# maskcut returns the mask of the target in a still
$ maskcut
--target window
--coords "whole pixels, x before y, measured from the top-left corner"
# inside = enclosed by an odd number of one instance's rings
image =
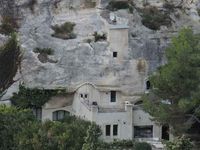
[[[148,91],[151,87],[151,85],[150,81],[146,81],[146,88]]]
[[[106,132],[106,136],[110,136],[110,133],[111,125],[106,125],[106,130],[105,128]]]
[[[69,112],[63,110],[59,110],[54,112],[53,113],[53,121],[55,121],[62,120],[65,116],[69,115]]]
[[[80,96],[81,98],[86,99],[88,98],[88,94],[85,94],[81,93]]]
[[[117,136],[118,134],[118,125],[113,125],[113,136]]]
[[[153,136],[153,126],[134,126],[134,137],[137,138],[152,138]]]
[[[111,97],[110,98],[111,102],[116,102],[116,91],[111,91]]]
[[[42,120],[42,108],[33,108],[33,113],[34,115],[38,120]]]
[[[116,58],[118,53],[117,52],[113,52],[113,57]]]

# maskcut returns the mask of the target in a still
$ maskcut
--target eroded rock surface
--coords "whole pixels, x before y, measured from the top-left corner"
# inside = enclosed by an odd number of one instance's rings
[[[168,1],[179,7],[175,8],[174,12],[169,12],[172,19],[172,27],[167,27],[163,26],[160,30],[154,31],[142,25],[140,12],[137,9],[145,7],[141,0],[135,0],[132,14],[127,10],[120,10],[113,12],[105,11],[105,6],[110,2],[106,0],[98,1],[98,7],[92,8],[84,3],[84,0],[39,0],[30,7],[30,0],[1,0],[0,11],[2,16],[8,12],[18,18],[20,23],[19,36],[21,47],[23,48],[24,54],[20,73],[16,76],[29,87],[49,88],[66,87],[72,87],[84,82],[91,82],[97,85],[111,86],[119,87],[123,92],[131,94],[139,93],[144,90],[144,81],[147,75],[155,71],[157,67],[166,63],[164,56],[164,52],[169,43],[172,36],[176,35],[178,30],[184,27],[191,26],[195,32],[200,32],[200,18],[197,11],[200,7],[200,3],[198,0],[188,1],[190,0],[182,1],[178,0]],[[122,24],[127,22],[129,27],[129,41],[128,56],[121,62],[115,61],[112,56],[112,52],[108,41],[87,43],[87,39],[92,39],[95,31],[108,34],[109,26],[110,12],[119,19],[118,23]],[[72,22],[76,24],[74,31],[77,35],[76,39],[63,40],[50,36],[53,32],[51,26],[63,23],[67,21]],[[53,63],[49,62],[41,63],[37,56],[32,50],[37,47],[46,48],[53,48],[55,52],[51,59],[56,61]],[[143,73],[139,72],[137,68],[138,60],[144,59],[148,64]],[[163,10],[163,1],[148,0],[148,5],[157,7]]]

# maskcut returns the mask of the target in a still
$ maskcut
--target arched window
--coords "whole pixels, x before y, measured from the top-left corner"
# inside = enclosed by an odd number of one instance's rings
[[[66,116],[70,114],[68,111],[63,110],[59,110],[54,112],[53,113],[53,121],[56,121],[61,120]]]
[[[42,108],[38,107],[36,107],[32,109],[34,115],[38,120],[42,120]]]

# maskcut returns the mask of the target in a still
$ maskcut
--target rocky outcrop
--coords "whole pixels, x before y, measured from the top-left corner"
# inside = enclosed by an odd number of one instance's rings
[[[113,12],[105,10],[105,6],[110,2],[106,0],[98,1],[98,7],[93,7],[93,3],[86,5],[86,0],[35,0],[35,2],[32,0],[1,0],[0,11],[1,15],[11,14],[18,18],[20,26],[19,31],[19,35],[20,43],[24,53],[20,73],[16,76],[29,87],[42,87],[47,88],[68,87],[72,87],[84,82],[91,82],[97,85],[112,86],[119,86],[121,90],[131,94],[143,92],[143,88],[144,79],[159,66],[165,64],[164,52],[169,43],[172,36],[176,35],[178,30],[185,26],[191,26],[195,32],[200,32],[200,17],[198,16],[197,9],[200,5],[198,0],[189,1],[179,0],[170,1],[175,7],[173,11],[168,11],[172,20],[172,26],[168,27],[163,26],[157,31],[152,30],[144,26],[141,21],[142,20],[140,10],[145,6],[141,0],[134,0],[133,13],[126,10],[120,10]],[[92,38],[95,31],[100,32],[104,32],[108,34],[110,18],[110,13],[114,14],[115,17],[127,20],[129,28],[129,43],[128,56],[122,62],[117,62],[113,59],[111,49],[108,41],[92,42],[87,42]],[[63,40],[50,36],[53,32],[51,26],[63,23],[67,21],[72,22],[76,24],[74,31],[77,36],[76,39]],[[51,48],[55,51],[53,56],[50,56],[54,63],[49,62],[45,63],[41,62],[33,51],[35,47],[47,48]],[[164,2],[152,0],[149,0],[147,5],[154,6],[161,10],[166,10],[163,6]],[[137,62],[142,59],[148,64],[144,73],[140,73],[137,68]]]

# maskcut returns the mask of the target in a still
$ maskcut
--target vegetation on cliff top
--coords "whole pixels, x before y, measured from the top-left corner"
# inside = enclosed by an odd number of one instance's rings
[[[76,38],[76,34],[74,33],[73,32],[75,25],[74,23],[70,22],[65,22],[64,24],[60,25],[58,25],[52,26],[52,30],[53,29],[55,33],[52,34],[53,37],[60,38],[65,40],[69,39],[73,39]]]

